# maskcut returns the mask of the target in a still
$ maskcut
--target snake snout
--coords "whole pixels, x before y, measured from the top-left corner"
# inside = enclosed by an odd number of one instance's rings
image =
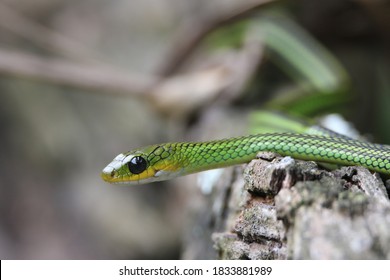
[[[105,167],[102,171],[101,176],[103,180],[107,182],[111,182],[114,177],[115,177],[115,173],[116,173],[114,168],[109,165]]]

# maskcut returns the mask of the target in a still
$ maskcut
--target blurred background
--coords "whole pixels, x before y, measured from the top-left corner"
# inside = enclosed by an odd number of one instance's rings
[[[287,112],[294,116],[315,120],[335,115],[346,120],[367,138],[375,142],[390,143],[390,66],[389,62],[390,38],[390,1],[382,0],[277,1],[187,0],[140,0],[126,1],[82,0],[0,0],[0,259],[168,259],[191,258],[191,254],[184,254],[188,246],[188,231],[196,231],[191,219],[202,204],[196,202],[205,192],[184,181],[176,180],[164,183],[127,187],[107,185],[100,178],[100,171],[119,153],[149,144],[171,141],[208,139],[222,135],[238,135],[248,131],[248,115],[263,108]],[[256,113],[251,119],[260,122]]]

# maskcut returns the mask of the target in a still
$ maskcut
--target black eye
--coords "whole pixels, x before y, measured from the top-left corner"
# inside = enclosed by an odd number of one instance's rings
[[[128,163],[128,167],[130,172],[134,174],[139,174],[146,170],[147,166],[147,162],[143,157],[139,156],[134,156]]]

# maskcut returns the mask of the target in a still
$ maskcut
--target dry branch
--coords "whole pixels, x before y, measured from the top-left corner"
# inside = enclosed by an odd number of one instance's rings
[[[21,14],[16,10],[4,3],[0,2],[0,28],[4,29],[9,32],[11,32],[15,35],[31,41],[36,45],[42,48],[67,58],[74,59],[79,61],[97,64],[104,64],[103,61],[97,53],[72,39],[40,24],[33,20]]]
[[[59,59],[47,59],[37,56],[20,52],[12,51],[0,50],[0,75],[13,76],[30,79],[62,85],[95,92],[104,92],[115,95],[138,95],[143,94],[149,90],[156,82],[157,78],[150,76],[144,76],[133,74],[125,73],[121,71],[94,65],[86,65],[71,63],[67,61]]]
[[[275,0],[256,0],[254,1],[246,1],[222,13],[216,13],[210,16],[210,15],[204,18],[199,18],[198,14],[193,17],[188,19],[182,24],[180,29],[177,33],[175,43],[167,57],[167,59],[160,72],[164,76],[168,76],[176,72],[198,46],[203,39],[210,33],[220,27],[229,24],[245,17],[252,12],[268,4],[275,2]]]

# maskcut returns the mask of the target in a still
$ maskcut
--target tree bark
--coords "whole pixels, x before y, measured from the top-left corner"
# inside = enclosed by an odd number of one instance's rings
[[[210,258],[229,259],[390,259],[390,205],[387,191],[383,181],[379,175],[370,173],[367,169],[360,167],[345,167],[331,171],[326,171],[313,162],[301,161],[271,153],[260,153],[257,158],[248,164],[243,172],[241,167],[227,169],[216,182],[211,195],[204,196],[205,201],[194,222],[187,235],[183,258],[202,259]]]

